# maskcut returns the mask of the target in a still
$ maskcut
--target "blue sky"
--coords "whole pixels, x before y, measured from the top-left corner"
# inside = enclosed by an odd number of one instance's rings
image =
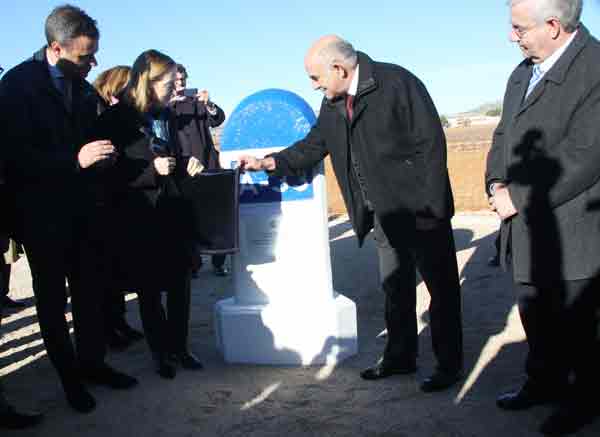
[[[152,0],[83,0],[74,2],[97,20],[102,34],[98,56],[99,66],[89,75],[92,80],[99,72],[118,64],[131,64],[142,51],[152,48],[160,50],[187,66],[190,77],[188,86],[208,89],[213,100],[229,114],[244,97],[266,88],[284,88],[299,94],[315,108],[319,106],[322,96],[311,89],[303,67],[304,52],[321,35],[335,33],[351,41],[356,47],[378,60],[400,64],[412,71],[424,81],[440,113],[448,114],[468,110],[482,103],[501,99],[508,75],[521,59],[520,51],[508,41],[509,20],[506,0],[426,0],[416,1],[380,0],[376,2],[348,0],[344,2],[265,0],[223,0],[219,1],[179,0],[172,2]],[[44,44],[43,23],[50,10],[63,2],[43,0],[3,0],[0,9],[0,64],[5,68],[14,66]],[[583,21],[595,36],[600,36],[600,1],[588,0],[584,9]]]

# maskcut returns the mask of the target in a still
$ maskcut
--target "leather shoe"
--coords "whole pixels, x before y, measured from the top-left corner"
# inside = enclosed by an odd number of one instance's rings
[[[65,387],[65,392],[67,400],[69,404],[72,408],[78,412],[83,413],[89,413],[93,411],[96,406],[96,402],[94,398],[85,387],[82,383],[75,383]]]
[[[0,411],[0,428],[15,430],[29,428],[39,424],[43,420],[43,415],[37,412],[19,411],[9,404],[3,411]]]
[[[382,357],[375,365],[362,371],[360,374],[361,378],[367,380],[375,380],[385,378],[394,375],[403,375],[415,373],[417,369],[416,363],[412,362],[405,363],[388,360]]]
[[[133,343],[119,331],[114,330],[107,334],[107,344],[110,349],[116,351],[123,351],[129,347]]]
[[[13,308],[15,309],[24,308],[28,305],[25,302],[19,301],[14,300],[8,296],[4,296],[3,299],[3,304],[4,308]]]
[[[598,413],[593,411],[590,407],[582,406],[571,406],[564,406],[558,409],[547,418],[541,425],[539,430],[542,434],[552,436],[560,436],[577,432],[579,430],[586,425],[592,423],[598,415]]]
[[[200,370],[204,368],[203,364],[199,360],[195,355],[187,351],[175,354],[175,360],[180,364],[182,368],[190,370]]]
[[[534,406],[554,402],[559,400],[563,393],[560,391],[554,391],[540,389],[528,381],[524,384],[522,388],[516,391],[508,392],[501,395],[497,398],[496,403],[498,407],[505,410],[516,411],[528,409]]]
[[[456,383],[461,380],[463,375],[461,371],[450,372],[438,370],[429,377],[423,380],[419,388],[424,392],[435,392],[444,390],[452,386]]]
[[[116,370],[105,364],[100,367],[83,372],[83,378],[91,383],[106,386],[115,389],[129,389],[137,385],[138,383],[137,379]]]
[[[229,275],[229,270],[227,267],[223,266],[215,266],[214,269],[214,274],[217,276],[221,276],[223,277]]]
[[[119,333],[131,342],[135,342],[144,339],[144,334],[140,331],[132,327],[123,319],[117,326],[116,328]]]

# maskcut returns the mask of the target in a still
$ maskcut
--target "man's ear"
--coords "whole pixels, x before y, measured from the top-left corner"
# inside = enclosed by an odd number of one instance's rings
[[[349,77],[349,73],[345,66],[344,66],[340,63],[334,63],[332,67],[336,72],[336,73],[341,79],[345,79]]]
[[[552,39],[556,39],[560,36],[563,31],[562,25],[561,25],[560,21],[556,18],[552,17],[547,20],[547,24],[551,27],[551,31],[550,29]]]
[[[63,50],[62,46],[56,41],[53,41],[49,46],[50,50],[52,51],[54,55],[59,58]]]

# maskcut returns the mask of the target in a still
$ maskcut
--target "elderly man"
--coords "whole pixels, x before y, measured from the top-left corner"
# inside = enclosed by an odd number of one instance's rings
[[[322,91],[325,95],[316,124],[305,138],[285,150],[262,159],[249,156],[240,157],[241,165],[248,170],[266,170],[277,175],[302,174],[329,154],[356,234],[360,245],[371,229],[375,229],[382,286],[385,293],[385,318],[388,335],[387,344],[382,358],[372,367],[360,373],[364,379],[373,380],[396,374],[410,374],[416,371],[417,345],[416,298],[416,266],[425,282],[431,296],[430,325],[434,351],[439,363],[436,371],[420,384],[423,391],[443,390],[460,380],[463,365],[460,288],[453,236],[450,221],[453,214],[453,202],[446,164],[446,142],[436,109],[424,85],[412,74],[399,66],[375,62],[363,53],[355,51],[351,44],[336,36],[324,36],[309,49],[305,59],[305,67],[314,89]]]
[[[115,148],[107,141],[86,142],[86,132],[90,131],[96,116],[95,90],[84,79],[96,62],[99,34],[95,21],[79,8],[66,5],[54,9],[47,19],[45,27],[47,45],[29,59],[6,73],[0,84],[0,124],[3,128],[2,158],[6,161],[6,182],[9,193],[19,193],[12,199],[16,228],[11,230],[23,243],[31,269],[38,318],[43,339],[49,358],[59,374],[69,404],[77,411],[87,413],[95,409],[95,401],[83,382],[105,385],[117,389],[129,388],[138,383],[134,378],[116,371],[105,363],[105,346],[100,308],[103,300],[103,274],[108,270],[99,263],[103,258],[102,227],[97,224],[102,216],[86,176],[94,164],[111,159]],[[67,302],[65,278],[69,281],[75,335],[76,349],[72,345],[64,312]]]
[[[497,402],[500,408],[511,410],[525,409],[538,404],[560,401],[562,406],[542,424],[541,431],[550,435],[558,435],[578,429],[598,413],[597,403],[586,403],[597,396],[599,385],[598,373],[600,368],[598,337],[598,275],[600,271],[600,156],[600,44],[580,22],[582,0],[515,0],[510,3],[512,27],[510,39],[519,46],[526,59],[511,74],[505,95],[502,119],[496,130],[488,160],[486,179],[492,206],[502,220],[501,260],[505,266],[510,260],[517,291],[520,315],[529,347],[526,365],[527,381],[520,390],[502,395]]]

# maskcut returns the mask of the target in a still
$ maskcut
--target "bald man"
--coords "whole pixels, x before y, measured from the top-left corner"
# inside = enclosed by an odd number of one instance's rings
[[[460,379],[463,364],[460,289],[454,243],[450,220],[453,215],[453,201],[446,164],[446,141],[437,111],[424,85],[411,73],[399,66],[376,62],[339,37],[330,34],[315,42],[305,56],[305,68],[314,89],[322,92],[324,96],[317,122],[304,139],[279,152],[260,159],[250,156],[240,156],[242,168],[252,171],[266,170],[276,176],[304,174],[329,154],[360,246],[373,228],[377,244],[382,285],[385,295],[385,318],[388,335],[385,351],[377,363],[360,374],[363,379],[374,380],[397,374],[411,374],[416,371],[417,343],[416,298],[416,267],[424,280],[431,296],[430,323],[433,346],[438,362],[436,371],[421,383],[423,391],[439,391],[451,386]]]

